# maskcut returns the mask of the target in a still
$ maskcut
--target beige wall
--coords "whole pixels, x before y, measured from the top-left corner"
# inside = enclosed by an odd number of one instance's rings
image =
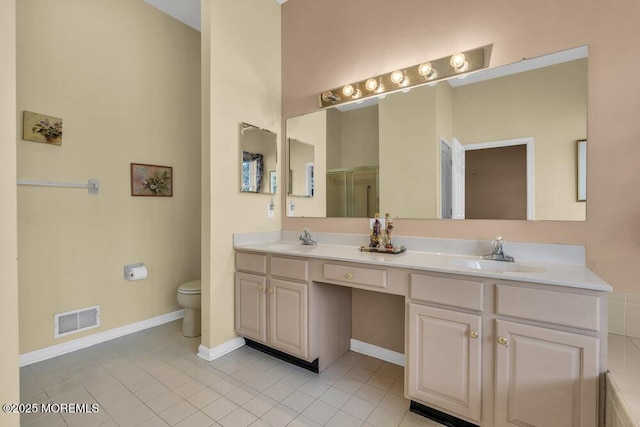
[[[202,168],[203,172],[202,203],[202,233],[203,325],[202,344],[210,349],[234,338],[234,256],[232,233],[240,232],[279,230],[281,226],[280,212],[276,211],[276,218],[267,219],[267,209],[271,196],[239,192],[237,185],[230,185],[230,177],[239,177],[238,146],[238,124],[243,121],[278,133],[279,160],[282,156],[281,117],[280,7],[275,1],[265,0],[249,2],[230,0],[202,0]],[[282,186],[277,192],[282,198]],[[279,165],[281,178],[282,165]]]
[[[439,143],[436,126],[436,88],[424,86],[412,90],[408,93],[400,93],[390,94],[379,102],[380,142],[380,211],[404,218],[437,217],[438,197],[439,192],[437,188],[439,165]]]
[[[24,141],[17,135],[17,166],[18,178],[81,183],[92,177],[100,180],[100,194],[90,196],[86,190],[18,186],[18,220],[20,351],[24,353],[178,310],[175,291],[180,283],[200,277],[199,178],[200,135],[199,98],[199,33],[140,1],[118,0],[95,0],[88,6],[84,0],[21,0],[17,5],[17,109],[39,112],[65,119],[62,147]],[[173,166],[173,198],[134,197],[130,196],[130,162]],[[54,340],[53,314],[100,304],[102,327]],[[149,279],[133,282],[123,280],[123,265],[142,261],[148,267]]]
[[[375,166],[379,164],[379,141],[378,106],[374,105],[369,107],[345,111],[340,114],[342,116],[340,123],[341,135],[340,166],[337,168],[353,168],[363,166]]]
[[[586,204],[577,200],[577,156],[576,141],[585,137],[587,106],[587,58],[573,61],[500,78],[458,87],[453,90],[454,134],[462,144],[495,141],[526,137],[534,137],[534,177],[535,207],[534,218],[538,220],[561,218],[568,220],[585,220]]]
[[[587,222],[551,221],[476,221],[396,220],[396,234],[434,237],[486,239],[499,234],[512,241],[586,244],[588,266],[619,291],[639,292],[640,267],[640,202],[633,192],[640,184],[637,162],[639,156],[640,114],[640,85],[635,76],[640,63],[640,56],[631,54],[640,35],[636,20],[640,13],[640,2],[588,3],[578,0],[538,3],[490,1],[479,3],[456,1],[434,7],[428,3],[402,0],[395,7],[404,13],[390,14],[374,14],[362,20],[351,19],[364,9],[383,10],[388,6],[384,0],[326,1],[296,0],[283,4],[283,117],[291,117],[317,109],[317,94],[327,89],[461,50],[493,43],[491,67],[582,45],[589,45],[588,95],[589,99],[587,137],[589,141]],[[331,219],[283,218],[283,230],[298,230],[305,226],[315,231],[368,232],[367,222],[361,219]],[[326,22],[331,22],[331,32],[326,29]]]
[[[0,138],[3,142],[0,146],[0,283],[2,283],[2,298],[0,298],[0,323],[5,325],[0,353],[0,402],[5,403],[19,403],[18,329],[17,243],[16,192],[16,146],[13,142],[16,138],[16,49],[15,0],[0,1]],[[8,427],[19,425],[19,414],[0,413],[0,425]]]
[[[297,197],[287,196],[287,203],[293,203],[295,206],[295,216],[322,216],[326,215],[327,204],[326,199],[326,177],[327,151],[326,147],[328,142],[327,133],[327,114],[322,113],[302,116],[291,119],[287,122],[287,127],[289,131],[287,138],[292,138],[313,145],[314,149],[314,197]],[[299,194],[296,190],[293,194]]]

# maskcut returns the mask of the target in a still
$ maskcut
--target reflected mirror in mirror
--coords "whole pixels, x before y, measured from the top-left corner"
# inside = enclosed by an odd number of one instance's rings
[[[314,193],[314,145],[303,142],[289,137],[288,142],[288,163],[289,167],[288,186],[289,184],[288,194],[292,196],[307,197],[313,197]]]
[[[240,166],[241,192],[246,192],[268,194],[275,194],[277,186],[276,178],[277,162],[277,138],[276,134],[242,122],[240,132],[240,150],[241,162]]]
[[[581,47],[471,74],[465,78],[443,81],[434,86],[423,86],[358,103],[345,104],[287,120],[287,135],[315,145],[314,201],[300,200],[296,205],[295,215],[315,217],[371,217],[374,212],[389,212],[400,218],[578,220],[586,220],[586,203],[575,200],[578,184],[576,142],[586,138],[587,96],[587,47]],[[347,173],[367,170],[371,176],[361,179]]]

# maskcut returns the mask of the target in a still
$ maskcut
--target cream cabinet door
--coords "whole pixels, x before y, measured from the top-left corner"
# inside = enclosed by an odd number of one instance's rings
[[[266,332],[266,277],[252,274],[237,272],[235,282],[235,321],[236,331],[239,335],[265,344],[267,339]]]
[[[269,312],[268,345],[282,351],[304,359],[308,359],[308,285],[275,279],[270,279],[268,288]]]
[[[428,406],[432,406],[474,421],[480,421],[481,403],[481,316],[409,303],[408,330],[409,353],[407,375],[408,392],[410,397]]]
[[[514,426],[593,427],[597,426],[598,397],[598,356],[599,342],[598,338],[505,321],[497,320],[496,337],[496,426]]]

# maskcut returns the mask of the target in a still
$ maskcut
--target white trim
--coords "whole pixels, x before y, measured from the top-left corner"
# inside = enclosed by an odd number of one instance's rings
[[[237,337],[212,348],[208,348],[201,344],[198,348],[197,356],[204,360],[209,362],[214,360],[228,353],[245,345],[245,340],[241,337]]]
[[[94,334],[88,336],[45,348],[22,354],[19,357],[19,366],[21,367],[52,358],[61,355],[92,346],[106,341],[124,336],[183,318],[184,314],[184,310],[180,310],[173,312],[158,316],[105,331]]]
[[[525,138],[520,138],[498,141],[494,141],[464,145],[465,151],[482,149],[495,148],[519,145],[526,145],[527,179],[527,220],[535,220],[535,210],[534,167],[534,137],[523,137]]]
[[[387,349],[371,344],[354,339],[351,339],[350,350],[359,353],[374,357],[400,366],[405,366],[405,356],[404,354]]]

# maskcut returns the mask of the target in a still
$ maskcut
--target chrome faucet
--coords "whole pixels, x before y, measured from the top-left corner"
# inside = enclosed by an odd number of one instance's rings
[[[317,241],[312,240],[311,235],[309,229],[304,228],[306,229],[303,229],[303,234],[299,236],[299,240],[303,241],[302,242],[302,245],[317,245]]]
[[[504,254],[503,249],[504,239],[500,236],[496,236],[492,243],[492,252],[489,254],[483,256],[483,259],[490,260],[511,262],[515,262],[514,257]]]

